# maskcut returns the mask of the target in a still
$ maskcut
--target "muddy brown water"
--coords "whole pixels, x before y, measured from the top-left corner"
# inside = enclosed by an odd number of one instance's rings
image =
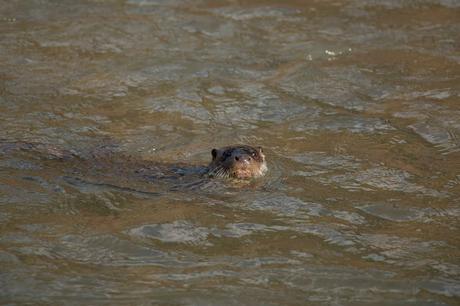
[[[106,167],[50,158],[41,152],[3,150],[0,155],[0,303],[11,305],[39,304],[184,305],[458,305],[460,300],[460,2],[453,0],[394,1],[160,1],[139,0],[89,1],[30,1],[0,1],[0,139],[39,143],[86,155],[105,145]],[[244,143],[264,146],[270,170],[265,178],[248,183],[155,181],[127,174],[132,168],[125,155],[138,162],[183,163],[199,166],[209,162],[211,148],[234,143]],[[69,169],[80,169],[80,180],[69,175]]]

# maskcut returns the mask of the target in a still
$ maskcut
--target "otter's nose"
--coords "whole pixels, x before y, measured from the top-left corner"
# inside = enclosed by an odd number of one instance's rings
[[[238,154],[234,156],[235,161],[247,164],[251,161],[251,157],[249,155],[243,154]]]

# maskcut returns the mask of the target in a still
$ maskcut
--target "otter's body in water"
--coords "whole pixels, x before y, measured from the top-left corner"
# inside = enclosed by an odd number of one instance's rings
[[[261,148],[244,145],[233,145],[211,150],[212,161],[206,166],[202,166],[180,163],[165,163],[140,159],[115,152],[109,147],[101,147],[86,154],[80,154],[50,145],[24,142],[2,142],[0,146],[0,154],[7,155],[16,151],[21,151],[34,159],[51,160],[58,160],[59,163],[52,162],[46,167],[55,169],[59,176],[76,178],[88,182],[100,184],[116,185],[120,187],[133,185],[138,186],[151,183],[180,184],[198,177],[241,179],[257,178],[264,175],[267,170],[265,158]]]

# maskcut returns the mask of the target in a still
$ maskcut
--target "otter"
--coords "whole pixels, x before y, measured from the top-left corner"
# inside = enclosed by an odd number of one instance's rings
[[[169,164],[154,161],[142,160],[121,154],[116,154],[105,146],[100,147],[88,154],[79,154],[73,151],[58,148],[52,145],[23,142],[0,142],[0,153],[10,153],[14,151],[27,151],[32,153],[35,158],[54,159],[68,162],[56,167],[71,169],[70,173],[76,174],[80,177],[98,177],[97,181],[105,181],[115,179],[155,182],[156,181],[177,182],[185,177],[198,176],[206,176],[211,178],[248,179],[262,177],[268,170],[262,147],[254,147],[247,145],[233,145],[211,150],[212,161],[205,167],[181,163]]]

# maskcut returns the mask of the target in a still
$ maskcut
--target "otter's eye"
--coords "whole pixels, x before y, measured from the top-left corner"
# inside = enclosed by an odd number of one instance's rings
[[[257,153],[256,152],[252,152],[251,155],[251,157],[256,158],[257,157]]]
[[[228,151],[225,151],[223,155],[224,159],[225,159],[231,156],[232,152]]]

